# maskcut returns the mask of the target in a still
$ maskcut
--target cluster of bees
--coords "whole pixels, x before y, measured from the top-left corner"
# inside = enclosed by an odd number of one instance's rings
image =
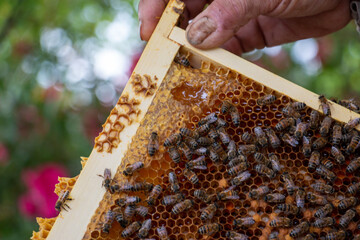
[[[336,193],[332,185],[338,176],[332,171],[334,164],[331,160],[321,157],[320,151],[331,143],[331,153],[337,164],[342,165],[346,163],[346,156],[353,156],[360,145],[360,137],[355,128],[360,122],[360,118],[354,119],[343,126],[334,122],[331,116],[331,104],[324,96],[320,96],[319,100],[324,116],[314,109],[311,113],[309,122],[303,120],[301,112],[306,108],[306,103],[292,102],[282,109],[283,119],[278,122],[274,128],[270,127],[265,128],[255,127],[252,133],[246,132],[242,134],[241,139],[245,144],[237,145],[226,132],[229,123],[213,113],[199,120],[197,129],[182,128],[164,140],[164,144],[170,157],[174,163],[179,164],[181,160],[186,162],[183,174],[195,187],[200,183],[196,171],[207,170],[208,160],[215,164],[226,164],[228,176],[227,181],[228,188],[224,190],[210,195],[203,189],[194,190],[194,196],[185,196],[181,191],[176,174],[170,171],[168,178],[172,194],[163,197],[161,201],[164,206],[172,206],[171,214],[177,214],[189,210],[194,204],[194,197],[208,205],[201,210],[200,218],[205,223],[198,228],[198,234],[212,236],[223,229],[221,224],[212,221],[221,201],[235,200],[240,198],[236,188],[242,185],[252,176],[251,169],[255,170],[258,174],[273,179],[278,175],[284,184],[287,194],[294,197],[295,201],[291,203],[285,202],[287,195],[280,193],[274,192],[265,184],[249,191],[248,195],[250,199],[261,200],[274,206],[283,213],[268,224],[275,229],[280,228],[292,228],[289,233],[290,237],[310,240],[319,238],[318,234],[310,231],[311,227],[320,228],[332,227],[323,240],[342,240],[350,238],[347,228],[357,214],[355,208],[360,203],[357,197],[353,196],[344,198],[340,202],[332,201],[328,198]],[[117,207],[107,211],[102,228],[103,233],[109,233],[110,227],[115,219],[124,229],[120,235],[125,238],[131,237],[136,233],[139,238],[146,239],[151,228],[151,219],[147,217],[149,211],[148,207],[139,204],[142,200],[136,196],[126,196],[115,201]],[[301,186],[296,186],[290,174],[284,170],[277,155],[268,149],[275,149],[281,146],[282,142],[293,147],[301,147],[304,156],[308,158],[308,167],[310,172],[315,172],[323,178],[311,185],[312,191],[307,191]],[[103,186],[111,193],[126,193],[143,191],[147,194],[146,204],[153,207],[163,190],[161,186],[145,182],[117,184],[113,182],[110,170],[105,168]],[[226,232],[226,237],[233,240],[246,240],[248,236],[235,230],[249,228],[257,222],[250,216],[234,219],[233,226],[234,230]],[[230,101],[223,101],[220,107],[220,112],[231,116],[232,124],[236,127],[240,125],[240,114],[237,108]],[[315,221],[303,221],[294,226],[289,216],[296,216],[305,210],[305,202],[317,208],[314,214]],[[149,139],[148,154],[153,157],[160,146],[157,133],[153,132]],[[145,166],[141,161],[128,166],[123,173],[126,176],[132,176],[135,172]],[[257,104],[261,106],[272,104],[277,98],[273,95],[266,95],[257,99]],[[346,168],[347,173],[353,173],[360,168],[360,158],[355,157]],[[360,190],[360,183],[354,183],[347,188],[348,195],[356,195]],[[156,230],[161,240],[169,239],[165,226],[161,226]],[[66,200],[70,199],[68,194],[60,197],[57,206],[58,211],[64,205]],[[336,207],[339,212],[343,212],[338,224],[331,215]],[[272,231],[268,238],[273,240],[278,239],[279,231]],[[311,137],[306,134],[308,130],[319,131],[318,135]],[[136,214],[144,218],[144,222],[132,221]],[[253,158],[256,164],[249,164],[249,158]],[[352,239],[360,239],[360,235],[355,235]],[[346,103],[351,107],[351,103]]]

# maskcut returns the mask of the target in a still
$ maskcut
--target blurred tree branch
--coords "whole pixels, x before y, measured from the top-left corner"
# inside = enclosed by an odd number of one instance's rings
[[[16,22],[16,19],[19,14],[19,13],[21,6],[20,6],[23,1],[24,0],[17,0],[14,4],[14,6],[11,13],[6,20],[3,25],[1,30],[0,31],[0,43],[5,39],[11,29],[12,28],[13,28]]]

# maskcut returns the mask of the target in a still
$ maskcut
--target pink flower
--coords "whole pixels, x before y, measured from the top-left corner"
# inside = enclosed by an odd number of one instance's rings
[[[9,158],[9,155],[7,147],[2,143],[0,141],[0,165],[4,165],[8,162]]]
[[[51,163],[38,168],[39,169],[33,169],[25,170],[22,174],[22,179],[24,183],[27,187],[27,192],[18,198],[18,203],[19,211],[25,216],[30,218],[37,216],[47,218],[55,217],[57,213],[54,207],[58,197],[54,192],[55,185],[58,181],[59,176],[63,177],[68,175],[66,170],[63,166],[53,163]]]

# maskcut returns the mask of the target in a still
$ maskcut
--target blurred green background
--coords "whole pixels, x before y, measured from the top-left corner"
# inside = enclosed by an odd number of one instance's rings
[[[0,239],[28,239],[31,235],[31,231],[39,229],[35,222],[35,216],[51,217],[55,215],[54,204],[57,198],[53,191],[58,176],[76,176],[80,169],[80,156],[88,156],[93,146],[93,140],[101,130],[101,126],[125,85],[131,68],[135,64],[144,44],[140,40],[138,34],[137,7],[138,1],[124,0],[51,0],[2,0],[0,4]],[[360,90],[360,39],[353,24],[335,34],[319,39],[309,39],[286,45],[253,52],[247,55],[248,59],[317,93],[339,98],[359,96]]]

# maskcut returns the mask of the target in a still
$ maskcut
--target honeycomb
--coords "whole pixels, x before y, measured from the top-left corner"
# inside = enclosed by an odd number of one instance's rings
[[[165,226],[170,239],[226,239],[226,232],[234,230],[245,235],[252,240],[267,240],[271,233],[279,232],[279,239],[292,239],[289,235],[291,228],[275,228],[270,226],[270,222],[276,218],[286,216],[277,208],[275,204],[249,198],[248,192],[266,184],[273,193],[280,193],[286,196],[285,203],[295,203],[295,195],[288,195],[284,182],[278,173],[273,179],[255,172],[256,161],[252,155],[248,156],[250,178],[235,188],[240,196],[238,200],[218,201],[218,208],[210,223],[219,223],[223,229],[210,237],[198,234],[198,228],[207,223],[200,219],[201,211],[208,205],[193,196],[196,189],[204,189],[209,194],[218,193],[229,187],[231,176],[227,173],[228,167],[221,163],[214,163],[206,156],[207,170],[194,170],[199,179],[199,184],[194,185],[183,174],[186,161],[184,156],[178,164],[172,161],[162,143],[170,135],[179,131],[181,127],[195,129],[200,119],[211,113],[215,113],[230,124],[225,130],[237,144],[245,144],[240,137],[245,132],[254,133],[254,127],[274,127],[283,117],[282,110],[292,99],[258,83],[242,75],[203,61],[200,70],[178,64],[174,62],[160,87],[131,144],[129,150],[113,178],[120,185],[128,181],[133,182],[147,181],[155,185],[160,184],[163,190],[153,206],[149,207],[149,213],[145,218],[137,215],[132,220],[142,222],[146,219],[152,218],[152,227],[149,232],[148,238],[160,240],[156,228]],[[262,149],[263,154],[274,153],[279,157],[282,168],[281,172],[288,172],[296,186],[304,188],[305,192],[314,191],[311,185],[322,178],[317,172],[308,168],[309,158],[304,156],[300,146],[292,147],[282,142],[281,147],[274,149],[270,147]],[[115,200],[126,195],[139,197],[143,200],[138,205],[148,206],[145,201],[147,196],[144,192],[118,193],[112,194],[106,192],[88,227],[83,239],[121,239],[122,226],[114,220],[108,235],[101,231],[107,210],[116,208]],[[330,143],[319,151],[322,157],[333,162],[334,166],[332,170],[337,177],[333,184],[336,193],[328,196],[328,200],[335,206],[332,216],[338,226],[341,216],[347,211],[336,208],[341,200],[350,196],[346,190],[353,182],[359,182],[359,173],[346,173],[346,166],[354,156],[347,157],[345,165],[338,165],[330,152]],[[178,177],[180,188],[186,199],[193,199],[194,205],[188,210],[176,215],[171,213],[172,206],[164,206],[161,201],[163,197],[171,194],[168,172],[174,172]],[[304,210],[297,214],[288,216],[294,226],[304,221],[315,222],[314,214],[318,207],[306,202]],[[220,105],[225,100],[230,101],[238,109],[241,118],[240,125],[236,127],[232,122],[230,114],[221,114]],[[148,156],[146,148],[150,134],[154,131],[159,134],[160,148],[153,158]],[[137,172],[130,178],[125,177],[122,173],[126,166],[140,160],[144,162],[145,167]],[[256,223],[246,228],[234,229],[233,223],[236,218],[252,217]],[[349,239],[360,232],[357,228],[359,217],[358,212],[347,228]],[[277,99],[272,105],[258,106],[257,99],[268,94],[274,94]],[[319,239],[337,228],[316,228],[311,226],[310,231]],[[301,113],[303,120],[309,122],[311,109],[306,107]],[[307,137],[320,137],[319,131],[308,130]],[[40,238],[38,233],[34,233],[33,239],[42,239],[47,237]],[[99,152],[103,149],[101,144],[97,144]],[[107,142],[113,148],[117,143]],[[346,145],[341,145],[341,150],[345,151]],[[45,225],[40,223],[40,233]],[[138,239],[135,234],[130,239]],[[359,205],[355,210],[360,211]]]

